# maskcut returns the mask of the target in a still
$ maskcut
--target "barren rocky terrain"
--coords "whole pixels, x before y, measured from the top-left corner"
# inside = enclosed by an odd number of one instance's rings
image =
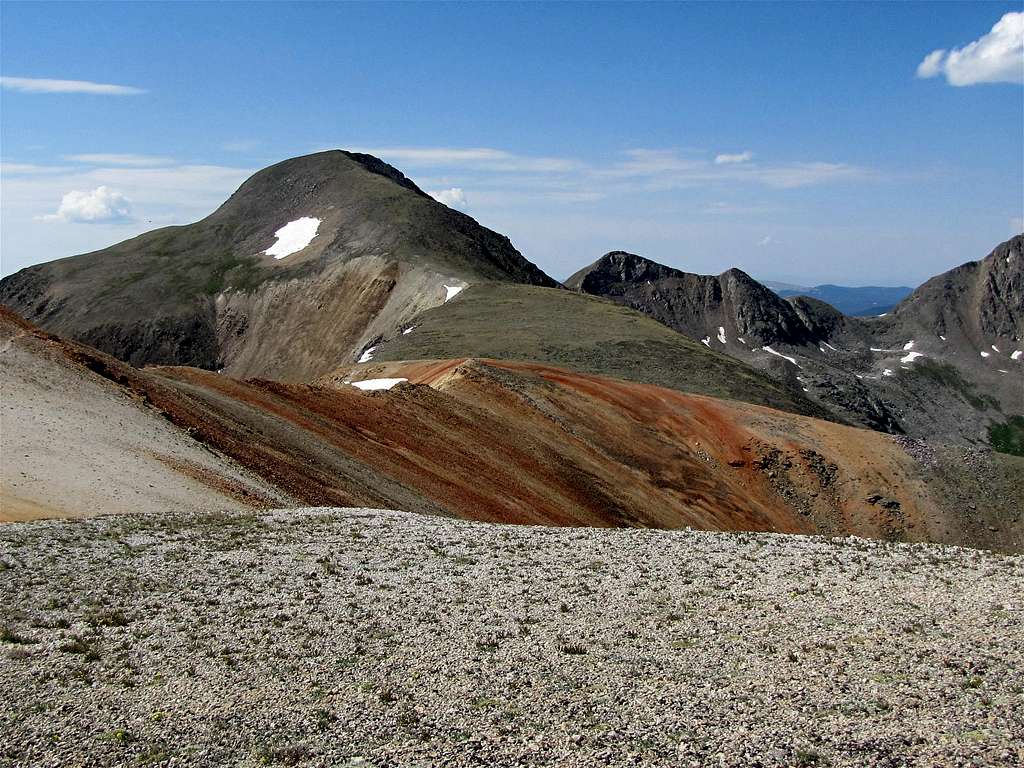
[[[272,765],[331,766],[523,765],[932,766],[1020,765],[1024,758],[1024,562],[1022,558],[941,546],[764,534],[526,527],[473,523],[398,512],[324,508],[250,513],[130,515],[14,524],[0,527],[0,734],[0,766]]]

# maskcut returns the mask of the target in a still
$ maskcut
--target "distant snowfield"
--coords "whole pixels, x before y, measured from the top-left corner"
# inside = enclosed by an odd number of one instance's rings
[[[905,356],[900,359],[900,363],[909,363],[913,362],[916,358],[925,356],[921,353],[912,351]]]
[[[376,349],[376,346],[371,346],[364,351],[360,357],[357,362],[360,363],[364,363],[368,362],[373,359],[373,354]]]
[[[453,298],[457,295],[463,290],[464,290],[465,286],[451,286],[445,285],[446,292],[446,296],[444,300],[446,302]]]
[[[378,378],[376,379],[369,379],[361,381],[351,382],[351,385],[365,391],[370,391],[389,390],[399,383],[408,381],[408,378]]]
[[[308,246],[317,233],[321,220],[317,218],[303,217],[286,224],[275,232],[277,242],[264,252],[277,260],[299,251]]]

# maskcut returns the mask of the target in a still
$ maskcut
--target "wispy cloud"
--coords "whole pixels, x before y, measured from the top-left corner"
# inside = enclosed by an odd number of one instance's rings
[[[781,189],[788,189],[831,182],[864,179],[872,175],[867,169],[844,163],[813,161],[762,163],[752,162],[752,155],[742,161],[718,162],[718,155],[714,161],[682,155],[673,150],[632,149],[626,153],[627,159],[597,172],[600,176],[629,177],[642,181],[647,189],[671,189],[706,184],[755,184]]]
[[[1024,84],[1024,12],[1011,12],[1004,15],[993,27],[989,33],[963,47],[950,50],[938,49],[926,55],[917,68],[917,77],[930,78],[942,74],[951,86],[967,86],[982,83],[997,83],[1002,82]]]
[[[87,154],[66,155],[63,159],[94,165],[105,165],[138,167],[171,165],[175,163],[173,158],[152,155],[134,154],[87,153]]]
[[[30,163],[2,162],[0,165],[0,174],[7,176],[23,176],[43,174],[48,174],[65,173],[71,169],[67,166],[51,165],[42,165]]]
[[[412,147],[364,147],[351,150],[374,155],[397,165],[412,164],[418,167],[456,167],[486,171],[509,172],[546,172],[553,173],[570,171],[581,166],[578,161],[567,158],[520,155],[503,150],[490,148]]]
[[[56,213],[36,217],[40,220],[71,223],[127,222],[131,219],[132,206],[130,200],[123,194],[106,186],[100,186],[88,192],[73,190],[64,195]]]
[[[747,162],[753,159],[753,153],[750,151],[745,151],[741,153],[733,154],[724,153],[716,155],[714,160],[715,164],[721,165],[724,164],[734,164]]]
[[[2,76],[0,80],[0,88],[27,93],[113,95],[118,96],[147,94],[145,89],[130,86],[100,83],[87,81],[37,78],[14,77]]]

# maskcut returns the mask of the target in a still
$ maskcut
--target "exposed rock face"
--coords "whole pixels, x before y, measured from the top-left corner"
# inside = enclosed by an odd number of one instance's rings
[[[810,343],[813,339],[810,332],[787,302],[740,270],[731,269],[717,276],[691,274],[656,263],[637,255],[614,250],[571,277],[566,281],[567,288],[612,299],[645,313],[676,330],[697,339],[717,339],[721,327],[727,340],[742,338],[749,346]]]
[[[896,307],[893,314],[897,327],[906,331],[915,329],[945,336],[953,336],[980,349],[987,349],[995,340],[1024,341],[1024,235],[1019,235],[997,246],[985,259],[966,263],[927,281]]]
[[[333,150],[285,161],[254,174],[215,212],[196,224],[156,230],[96,252],[31,267],[0,281],[0,301],[45,329],[84,342],[134,364],[184,364],[236,373],[298,379],[317,375],[351,359],[377,337],[391,333],[422,309],[444,302],[447,286],[494,280],[553,286],[558,284],[522,256],[504,236],[483,227],[469,217],[432,200],[398,170],[371,156]],[[318,220],[316,236],[304,247],[279,259],[266,254],[280,228],[304,217]]]
[[[715,277],[687,274],[628,253],[612,252],[568,280],[568,287],[622,302],[707,345],[762,369],[806,394],[841,417],[874,429],[974,443],[987,441],[988,425],[1024,411],[1024,234],[998,246],[986,259],[969,263],[929,280],[890,312],[874,317],[850,317],[814,297],[796,296],[783,301],[738,269]]]

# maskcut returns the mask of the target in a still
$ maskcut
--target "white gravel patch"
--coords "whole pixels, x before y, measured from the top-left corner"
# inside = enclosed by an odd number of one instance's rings
[[[248,514],[116,516],[73,522],[49,521],[0,527],[0,599],[6,631],[0,649],[0,760],[11,766],[257,765],[344,766],[958,766],[1019,764],[1024,757],[1023,559],[948,547],[774,535],[500,526],[370,510],[311,509]]]

